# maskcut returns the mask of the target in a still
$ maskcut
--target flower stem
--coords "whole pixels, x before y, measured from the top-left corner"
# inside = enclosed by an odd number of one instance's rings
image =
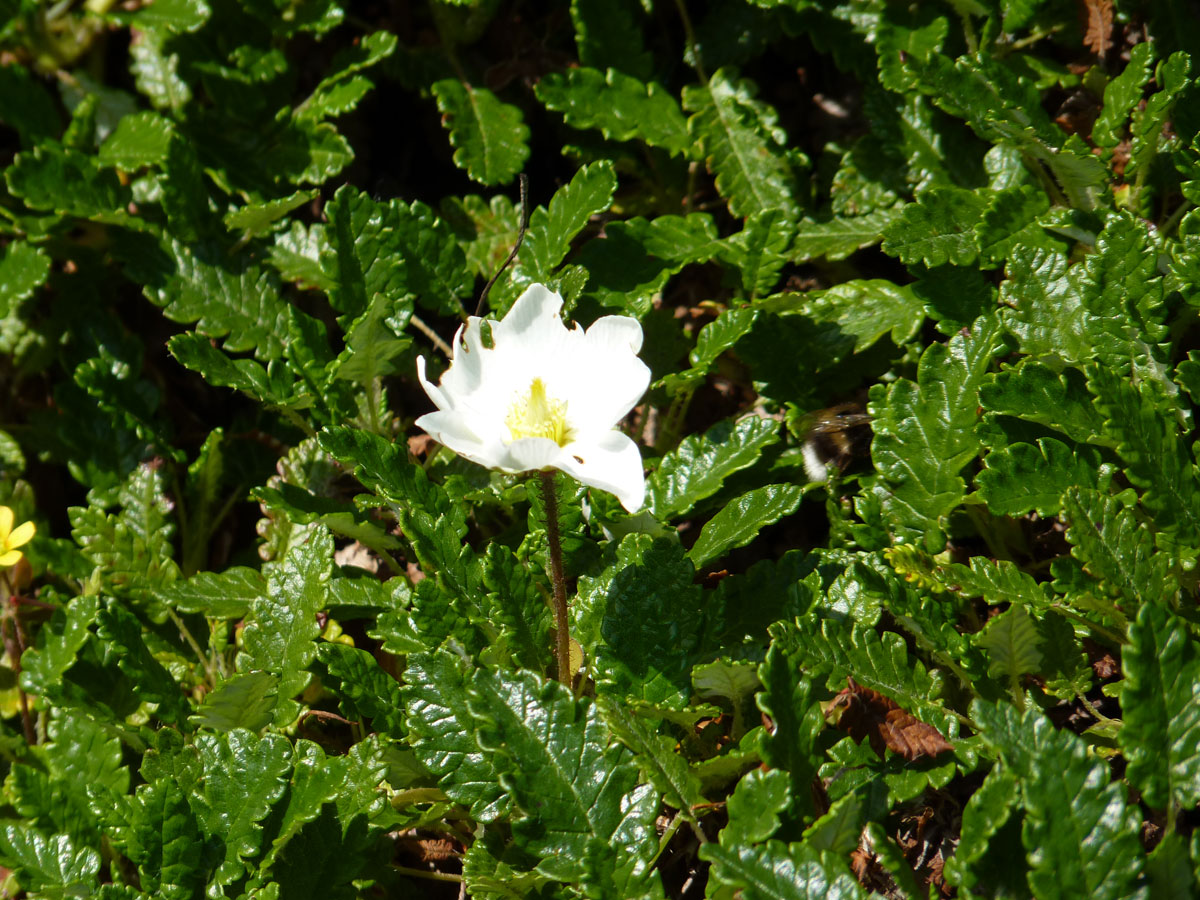
[[[556,631],[556,654],[558,669],[558,680],[569,688],[572,682],[566,589],[566,584],[563,569],[557,498],[555,486],[555,473],[551,470],[539,471],[544,502],[551,567]]]

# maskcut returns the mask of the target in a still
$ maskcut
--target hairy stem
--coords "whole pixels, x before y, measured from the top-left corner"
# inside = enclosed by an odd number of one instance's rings
[[[555,487],[555,473],[551,470],[544,470],[539,472],[544,500],[551,567],[556,635],[556,655],[559,681],[570,688],[572,681],[568,624],[568,611],[565,576],[563,570],[557,499]]]

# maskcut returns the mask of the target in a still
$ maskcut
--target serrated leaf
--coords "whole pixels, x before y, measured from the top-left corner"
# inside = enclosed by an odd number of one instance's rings
[[[26,650],[21,656],[21,683],[24,689],[35,694],[45,694],[61,683],[62,677],[75,662],[79,652],[91,636],[88,629],[95,619],[99,608],[98,597],[82,595],[74,598],[66,607],[55,610],[52,619],[37,631],[37,645]]]
[[[809,487],[792,484],[774,484],[754,489],[731,501],[705,525],[688,555],[697,567],[705,565],[731,549],[745,545],[755,538],[763,528],[795,512]]]
[[[248,203],[244,206],[228,211],[223,218],[226,227],[232,231],[241,231],[245,236],[257,237],[267,233],[275,223],[293,210],[311,201],[316,195],[316,191],[297,191],[285,197]]]
[[[289,230],[278,233],[270,250],[271,262],[285,280],[299,283],[303,287],[315,287],[327,292],[334,290],[334,279],[325,273],[321,261],[330,251],[324,225],[317,223],[307,228],[300,222],[292,220]]]
[[[287,776],[292,767],[292,746],[282,735],[269,733],[260,738],[245,730],[239,729],[222,735],[200,734],[195,738],[204,772],[202,786],[192,798],[192,806],[206,835],[217,838],[224,844],[224,858],[216,873],[221,882],[228,883],[242,872],[244,861],[260,855],[264,851],[262,821],[287,787]]]
[[[923,305],[910,288],[882,279],[857,279],[843,282],[823,291],[811,293],[799,310],[816,321],[834,323],[840,336],[853,336],[853,353],[862,353],[887,334],[898,347],[915,337],[925,317]]]
[[[205,0],[156,0],[152,4],[138,9],[131,14],[116,13],[118,17],[127,19],[130,24],[141,31],[178,33],[196,31],[207,22],[211,14],[211,9]]]
[[[760,845],[725,846],[711,842],[701,847],[700,856],[712,863],[712,876],[722,884],[741,889],[741,896],[748,900],[856,900],[867,896],[844,864],[831,854],[827,855],[803,843],[786,844],[772,840]]]
[[[130,69],[138,89],[158,109],[179,110],[192,99],[192,89],[179,73],[181,59],[178,53],[166,53],[164,47],[166,35],[148,30],[130,45]]]
[[[979,243],[975,232],[986,208],[986,201],[975,192],[946,186],[932,188],[921,194],[916,203],[905,206],[897,219],[891,222],[883,232],[882,252],[898,257],[905,264],[923,263],[929,266],[937,266],[949,263],[963,267],[975,261],[979,253]]]
[[[23,199],[29,208],[106,221],[120,222],[129,219],[126,209],[132,198],[130,191],[120,183],[115,172],[101,167],[94,157],[50,143],[42,143],[32,150],[18,154],[3,175],[12,194]]]
[[[664,458],[647,482],[647,504],[658,519],[667,520],[687,514],[698,502],[717,492],[726,477],[753,464],[765,448],[779,441],[778,423],[771,419],[749,416],[738,421],[722,420],[702,435],[692,435],[684,439],[678,448]]]
[[[817,819],[804,833],[805,842],[816,849],[846,856],[857,847],[862,836],[865,813],[863,798],[859,794],[851,793],[835,801],[828,812]]]
[[[720,835],[721,845],[729,847],[761,843],[771,837],[780,825],[780,815],[788,806],[791,800],[790,784],[786,773],[775,769],[757,769],[748,773],[740,780],[727,801],[728,822]]]
[[[205,696],[204,700],[189,721],[193,726],[224,732],[241,729],[258,733],[273,720],[277,694],[278,677],[266,672],[253,672],[234,675]]]
[[[1178,98],[1191,82],[1188,76],[1191,68],[1191,58],[1187,52],[1180,51],[1172,54],[1160,65],[1155,77],[1161,88],[1147,100],[1143,109],[1134,111],[1131,129],[1131,149],[1126,171],[1130,174],[1137,173],[1140,179],[1141,173],[1148,167],[1159,152],[1163,134]]]
[[[5,249],[0,261],[0,314],[9,315],[20,302],[30,296],[46,281],[51,269],[51,260],[38,248],[26,241],[13,241]]]
[[[852,677],[859,685],[880,693],[952,739],[957,735],[957,722],[935,699],[934,680],[921,662],[909,658],[903,638],[895,632],[884,632],[881,637],[872,628],[832,619],[817,619],[810,614],[793,624],[781,623],[771,628],[772,636],[792,661],[815,674],[821,673],[829,685],[845,686],[846,677]]]
[[[720,355],[734,346],[750,332],[760,317],[760,310],[749,307],[726,309],[714,320],[706,324],[700,331],[694,348],[689,355],[691,367],[677,373],[668,373],[655,386],[663,386],[673,396],[684,390],[694,389],[706,376]]]
[[[323,642],[317,645],[317,658],[325,667],[330,677],[329,687],[342,699],[346,715],[365,716],[373,720],[375,729],[397,738],[404,737],[403,706],[400,683],[385,672],[371,655],[365,651],[338,643]]]
[[[755,697],[758,708],[773,721],[774,728],[762,741],[761,748],[764,762],[769,766],[789,772],[791,780],[790,795],[797,814],[803,817],[813,812],[811,785],[817,773],[816,739],[825,724],[823,712],[812,696],[812,682],[801,673],[799,662],[787,653],[781,643],[773,642],[757,672],[764,689]]]
[[[612,162],[602,160],[580,169],[568,184],[556,191],[547,208],[538,207],[530,216],[528,233],[516,259],[510,283],[505,292],[503,300],[509,303],[516,300],[518,290],[533,282],[544,282],[549,279],[570,250],[572,241],[593,216],[609,209],[617,181]],[[497,313],[506,311],[507,305],[492,302]]]
[[[695,141],[733,215],[743,217],[770,209],[781,209],[788,220],[798,219],[801,210],[796,195],[795,181],[787,151],[788,137],[777,124],[777,113],[769,105],[755,99],[752,82],[738,78],[733,70],[723,68],[713,73],[707,85],[692,85],[684,88],[683,107],[693,114],[688,121],[688,131]]]
[[[685,705],[690,695],[690,655],[697,645],[701,592],[692,583],[694,571],[676,541],[636,533],[625,536],[617,550],[616,561],[595,578],[580,578],[579,595],[572,605],[572,634],[592,660],[598,694],[621,697],[634,697],[652,704],[678,709]]]
[[[612,67],[603,72],[592,68],[568,68],[565,73],[551,73],[541,79],[535,89],[536,96],[548,109],[563,113],[567,124],[580,129],[597,128],[610,140],[622,141],[638,138],[650,146],[661,147],[673,155],[687,155],[691,144],[685,119],[677,101],[656,82],[645,83]]]
[[[339,52],[330,63],[331,73],[321,81],[306,100],[297,107],[297,114],[305,118],[320,119],[340,115],[353,110],[373,85],[370,80],[358,73],[377,64],[392,55],[398,43],[395,36],[385,31],[378,31],[363,36],[352,45]]]
[[[964,809],[959,844],[953,856],[946,860],[944,871],[948,882],[966,889],[973,888],[981,880],[978,863],[988,854],[996,855],[996,850],[988,843],[1010,818],[1016,805],[1018,784],[1015,776],[1000,766],[994,766],[982,783],[969,799]],[[1003,859],[1002,865],[1013,868],[1011,859]]]
[[[256,358],[267,361],[279,358],[283,352],[282,335],[286,334],[287,304],[280,296],[278,279],[271,272],[240,261],[231,263],[226,252],[208,246],[187,246],[172,239],[163,246],[173,260],[173,268],[161,278],[146,284],[143,290],[149,300],[164,309],[164,314],[171,320],[187,324],[194,323],[198,333],[210,338],[222,339],[223,347],[230,352],[254,351]]]
[[[281,724],[290,722],[298,713],[298,704],[291,700],[307,686],[311,677],[307,668],[315,653],[314,641],[320,632],[316,614],[327,605],[327,586],[333,554],[333,543],[328,531],[311,526],[305,540],[292,546],[283,560],[273,565],[267,572],[267,592],[254,600],[249,618],[243,632],[243,651],[238,658],[238,671],[262,670],[279,676],[279,702],[275,720]]]
[[[1156,552],[1153,533],[1146,529],[1131,510],[1124,509],[1117,499],[1086,488],[1071,488],[1063,496],[1063,517],[1068,522],[1067,537],[1072,544],[1072,554],[1110,590],[1120,594],[1136,607],[1144,602],[1164,603],[1173,600],[1178,588],[1168,571],[1168,555]]]
[[[418,758],[439,778],[438,786],[452,799],[470,808],[472,817],[481,822],[492,822],[508,810],[508,802],[491,761],[491,754],[481,750],[475,736],[476,724],[468,705],[467,687],[473,667],[469,660],[444,647],[433,653],[418,653],[409,655],[404,675],[405,722],[410,742]]]
[[[1006,271],[1007,278],[1000,286],[1000,302],[1010,308],[1001,311],[1001,317],[1008,331],[1016,336],[1024,353],[1034,356],[1054,353],[1069,361],[1087,360],[1093,351],[1085,329],[1082,301],[1069,276],[1066,256],[1053,251],[1021,246],[1014,249],[1009,258]]]
[[[1001,346],[999,325],[994,318],[984,317],[975,322],[969,334],[954,336],[947,345],[932,344],[920,358],[916,383],[905,380],[896,381],[884,394],[881,388],[873,391],[871,407],[874,433],[871,456],[887,487],[881,498],[893,531],[911,541],[923,540],[928,551],[939,552],[943,543],[940,521],[962,502],[965,487],[960,471],[978,453],[979,443],[972,430],[978,411],[978,391],[994,355]]]
[[[780,272],[787,260],[785,254],[791,244],[795,225],[778,209],[768,209],[748,216],[742,231],[727,238],[719,258],[738,269],[743,293],[749,299],[766,294],[777,284]]]
[[[1042,663],[1040,640],[1032,620],[1024,606],[1015,604],[1005,612],[989,620],[988,624],[975,639],[976,646],[983,648],[989,655],[989,674],[994,677],[1006,679],[1015,696],[1019,694],[1021,676],[1039,671]]]
[[[242,391],[267,406],[286,406],[292,393],[295,378],[276,362],[265,366],[253,359],[234,359],[212,346],[212,340],[197,333],[191,332],[173,336],[167,343],[168,351],[185,367],[200,374],[210,385],[231,388]]]
[[[680,811],[685,817],[692,818],[694,808],[705,803],[699,780],[676,749],[676,742],[671,736],[660,733],[650,719],[636,714],[629,705],[618,699],[598,698],[597,705],[608,727],[616,738],[633,751],[635,763],[661,796],[664,803]]]
[[[358,317],[369,308],[375,295],[380,293],[389,302],[398,301],[407,291],[404,267],[396,265],[395,213],[390,206],[377,203],[370,196],[344,184],[326,207],[327,226],[325,232],[329,242],[330,253],[322,258],[322,265],[331,281],[330,301],[336,309],[352,318]]]
[[[1074,450],[1062,442],[1052,438],[1037,439],[1037,444],[1015,443],[992,452],[984,458],[984,468],[977,477],[981,497],[994,515],[1020,516],[1032,510],[1045,517],[1054,517],[1060,511],[1062,492],[1070,486],[1090,486],[1098,483],[1101,464],[1099,454],[1094,448],[1078,447]]]
[[[821,221],[805,218],[798,223],[792,245],[791,256],[794,262],[804,262],[824,258],[834,262],[843,259],[860,249],[872,246],[881,241],[885,230],[901,215],[901,209],[877,210],[865,215],[852,217],[836,217],[826,221]]]
[[[169,724],[181,724],[191,710],[178,684],[166,669],[152,655],[141,634],[141,626],[136,617],[115,600],[111,600],[105,609],[100,610],[97,619],[97,635],[117,656],[117,665],[136,687],[136,692],[143,700],[157,704],[155,715],[162,721]]]
[[[1188,548],[1200,548],[1200,493],[1197,489],[1197,469],[1185,444],[1180,438],[1174,413],[1174,405],[1158,384],[1148,381],[1136,383],[1103,366],[1089,368],[1089,384],[1096,397],[1095,406],[1105,420],[1104,428],[1125,464],[1125,474],[1133,484],[1143,490],[1142,502],[1153,515],[1155,527],[1168,535],[1173,543]]]
[[[1130,47],[1130,59],[1121,72],[1110,80],[1105,87],[1103,95],[1103,107],[1093,126],[1092,139],[1096,145],[1111,151],[1120,141],[1131,111],[1141,98],[1145,86],[1150,80],[1153,70],[1154,44],[1146,41]]]
[[[574,699],[567,688],[527,672],[508,677],[478,669],[470,685],[469,706],[478,723],[478,744],[493,755],[503,786],[524,816],[512,822],[514,841],[541,860],[538,871],[564,881],[580,877],[582,863],[587,853],[601,847],[621,860],[633,859],[648,863],[657,845],[652,823],[659,799],[649,785],[638,785],[638,771],[627,748],[613,742],[592,702]]]
[[[1123,726],[1117,736],[1128,765],[1125,777],[1141,791],[1146,803],[1153,808],[1164,808],[1171,802],[1187,808],[1195,803],[1200,792],[1200,703],[1193,687],[1200,676],[1200,656],[1196,640],[1186,623],[1160,602],[1144,602],[1129,632],[1129,644],[1124,647],[1121,657],[1124,679],[1121,684]]]
[[[182,789],[170,780],[164,780],[139,786],[133,802],[134,813],[130,845],[125,849],[130,859],[138,865],[141,886],[163,900],[193,900],[202,890],[205,880],[205,868],[202,863],[202,839],[196,818]]]
[[[1058,371],[1037,360],[1025,358],[1019,366],[1006,368],[980,387],[979,400],[985,411],[1016,417],[1052,428],[1063,433],[1075,442],[1104,445],[1109,442],[1104,433],[1104,418],[1094,405],[1081,372],[1074,368]]]
[[[70,837],[64,834],[47,837],[30,827],[19,824],[8,824],[0,832],[0,861],[11,870],[22,887],[31,892],[57,889],[62,896],[77,893],[87,895],[95,885],[100,862],[100,855],[89,847],[76,848]]]
[[[61,120],[52,96],[30,70],[23,65],[13,62],[0,67],[0,121],[18,132],[23,147],[30,148],[42,139],[56,136],[61,129]]]
[[[1026,811],[1023,836],[1031,867],[1027,878],[1034,895],[1046,899],[1084,897],[1117,900],[1146,897],[1146,888],[1141,882],[1143,859],[1137,833],[1140,816],[1126,805],[1123,785],[1112,781],[1106,764],[1091,757],[1084,741],[1070,732],[1057,729],[1036,707],[1021,713],[1008,704],[992,705],[977,700],[972,706],[972,718],[980,725],[983,738],[998,751],[1007,768],[1017,777]]]
[[[166,160],[171,139],[176,127],[169,119],[155,112],[141,111],[122,118],[115,129],[99,148],[98,157],[101,164],[115,167],[126,172],[134,172],[144,167],[158,164]]]
[[[455,164],[466,171],[473,180],[486,185],[509,183],[522,169],[529,154],[529,131],[518,108],[502,102],[487,88],[468,85],[455,79],[442,79],[431,86],[445,125],[449,129]]]
[[[1049,246],[1051,239],[1040,225],[1039,219],[1049,208],[1049,200],[1044,192],[1030,185],[1021,185],[1007,190],[997,191],[990,199],[975,227],[974,234],[980,253],[981,262],[988,268],[1003,262],[1016,246]]]

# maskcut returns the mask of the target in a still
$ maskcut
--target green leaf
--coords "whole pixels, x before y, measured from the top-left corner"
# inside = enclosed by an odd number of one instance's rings
[[[450,143],[455,149],[453,158],[456,165],[465,170],[472,179],[482,184],[493,185],[509,183],[522,169],[529,154],[529,131],[518,108],[502,102],[487,88],[470,86],[455,79],[442,79],[431,86],[445,125],[450,130]]]
[[[1143,91],[1153,74],[1154,46],[1151,42],[1143,42],[1130,47],[1130,58],[1124,69],[1105,86],[1103,97],[1103,108],[1092,129],[1092,139],[1095,144],[1110,151],[1120,142],[1131,112],[1142,97]]]
[[[21,656],[21,684],[25,690],[35,694],[46,694],[60,684],[63,676],[74,664],[78,654],[91,636],[88,629],[94,621],[99,609],[98,597],[81,595],[72,599],[66,607],[55,610],[50,621],[38,630],[36,647],[28,648]]]
[[[817,619],[811,614],[793,623],[779,623],[771,628],[772,636],[793,663],[813,675],[820,673],[825,676],[827,684],[844,687],[846,677],[851,677],[861,685],[884,694],[918,718],[933,725],[950,739],[957,731],[957,721],[936,702],[935,682],[921,662],[909,658],[903,637],[895,632],[884,632],[881,637],[871,628],[832,619]]]
[[[247,731],[239,729],[222,735],[200,734],[194,739],[203,767],[203,781],[198,793],[190,799],[205,835],[219,839],[224,847],[223,860],[215,873],[220,883],[229,883],[242,873],[245,860],[259,856],[263,850],[263,821],[273,805],[284,793],[292,766],[292,746],[286,737],[270,733],[260,738]]]
[[[345,348],[330,368],[333,377],[369,386],[375,379],[396,373],[399,369],[392,362],[412,344],[412,339],[403,333],[412,311],[409,299],[390,299],[381,294],[375,294],[365,311],[350,324],[345,333]]]
[[[1032,619],[1024,606],[1014,604],[1005,612],[989,620],[987,625],[974,640],[975,645],[985,650],[989,657],[988,675],[1006,679],[1014,696],[1020,696],[1020,680],[1022,675],[1039,672],[1042,662],[1042,652],[1039,638]]]
[[[1179,589],[1168,573],[1169,556],[1156,552],[1153,533],[1142,524],[1131,510],[1124,509],[1117,499],[1090,489],[1072,487],[1063,496],[1063,516],[1068,524],[1067,537],[1072,544],[1072,554],[1110,590],[1118,593],[1136,606],[1144,602],[1169,603]]]
[[[902,287],[883,279],[858,279],[843,282],[825,290],[808,294],[799,311],[817,321],[836,324],[839,337],[850,336],[854,338],[853,353],[862,353],[887,334],[898,347],[914,338],[925,318],[925,308],[908,285]]]
[[[202,862],[202,839],[197,820],[182,789],[172,781],[165,780],[139,786],[132,805],[134,809],[131,846],[125,848],[129,858],[137,864],[141,888],[167,900],[191,900],[201,893],[205,880],[205,868]]]
[[[491,644],[498,649],[507,648],[524,667],[539,671],[549,671],[552,661],[550,657],[552,617],[540,585],[535,580],[532,571],[508,548],[496,541],[488,545],[485,552],[482,577],[488,593],[487,618],[501,633]]]
[[[1003,263],[1016,247],[1050,246],[1052,241],[1040,224],[1040,218],[1049,210],[1049,200],[1044,192],[1030,185],[1020,185],[1009,189],[995,192],[975,227],[975,239],[979,249],[981,261],[987,268]]]
[[[130,44],[130,66],[137,88],[157,109],[181,110],[192,98],[192,89],[179,73],[181,59],[178,53],[167,54],[163,48],[167,37],[151,30],[140,35],[139,40]]]
[[[1186,444],[1180,437],[1173,403],[1157,383],[1149,381],[1135,382],[1104,366],[1093,366],[1088,371],[1090,389],[1096,394],[1096,408],[1105,420],[1105,430],[1125,464],[1125,473],[1131,483],[1143,490],[1142,502],[1153,515],[1155,527],[1166,534],[1173,544],[1193,549],[1200,548],[1200,499],[1197,482],[1197,470]]]
[[[953,856],[946,860],[944,871],[948,882],[965,889],[971,889],[979,885],[985,889],[990,886],[984,866],[989,857],[1001,856],[1000,840],[992,840],[1010,819],[1017,803],[1018,785],[1016,777],[1001,766],[994,766],[980,786],[969,798],[964,809],[959,843]],[[1017,890],[1026,890],[1024,866],[1014,865],[1013,857],[1005,855],[997,861],[996,869],[1017,874],[1020,880]]]
[[[1171,118],[1174,107],[1179,97],[1191,82],[1189,75],[1191,60],[1187,52],[1172,53],[1159,67],[1155,77],[1161,88],[1147,100],[1144,109],[1134,111],[1131,129],[1131,148],[1126,173],[1138,175],[1139,179],[1161,150],[1165,150],[1163,132]]]
[[[572,605],[573,635],[593,661],[598,694],[626,698],[633,696],[648,703],[678,709],[686,705],[690,692],[690,654],[696,647],[700,624],[701,592],[692,582],[695,572],[676,541],[637,533],[626,536],[619,545],[615,562],[595,578],[580,578],[579,595]]]
[[[677,752],[675,738],[660,733],[654,723],[634,711],[623,699],[602,697],[597,700],[598,707],[611,733],[634,753],[634,761],[643,774],[661,795],[664,803],[678,810],[690,820],[693,816],[693,809],[706,803],[701,790],[700,782],[683,757]]]
[[[313,200],[318,193],[314,190],[295,192],[285,197],[248,203],[242,207],[228,211],[222,219],[229,231],[240,232],[249,237],[259,237],[269,232],[274,224],[292,211]]]
[[[1068,275],[1068,260],[1060,253],[1038,248],[1019,246],[1009,256],[1006,272],[1007,278],[1000,286],[1000,302],[1009,308],[1002,308],[1001,317],[1006,329],[1018,339],[1022,351],[1032,356],[1055,354],[1069,362],[1089,359],[1094,351],[1085,326],[1082,299]]]
[[[189,723],[198,728],[207,728],[215,731],[228,732],[238,728],[258,733],[273,720],[277,702],[278,678],[270,673],[259,671],[234,675],[205,696],[195,715],[189,717]]]
[[[329,245],[323,224],[317,223],[306,229],[303,223],[291,220],[290,230],[278,233],[270,250],[270,260],[285,280],[299,283],[303,287],[312,287],[331,293],[335,288],[335,280],[323,270],[321,259],[330,255]]]
[[[1139,815],[1125,803],[1125,786],[1111,780],[1107,764],[1090,756],[1086,742],[1068,731],[1059,730],[1036,708],[1021,713],[1008,704],[992,705],[977,700],[972,706],[972,717],[980,726],[984,739],[995,748],[1008,769],[1017,777],[1026,811],[1023,837],[1031,867],[1027,879],[1034,895],[1048,900],[1084,897],[1114,900],[1145,896],[1145,888],[1138,889],[1144,864],[1138,837]]]
[[[789,779],[786,773],[775,769],[757,769],[745,774],[727,800],[728,822],[720,834],[721,845],[728,847],[761,843],[771,837],[780,826],[780,815],[789,805],[791,798]]]
[[[563,113],[567,124],[580,129],[597,128],[610,140],[624,141],[636,138],[651,146],[664,148],[672,155],[687,155],[691,145],[686,121],[677,101],[656,82],[644,82],[610,67],[606,72],[591,68],[568,68],[565,73],[551,73],[543,77],[535,87],[536,96],[548,109]]]
[[[1121,655],[1124,678],[1120,685],[1123,725],[1117,737],[1127,762],[1126,779],[1140,790],[1147,805],[1158,810],[1174,803],[1184,808],[1194,806],[1200,793],[1200,700],[1193,689],[1200,675],[1200,648],[1186,623],[1160,602],[1144,602],[1129,632],[1129,641]]]
[[[0,312],[8,316],[20,302],[32,295],[46,281],[51,269],[51,260],[38,248],[26,241],[14,241],[9,243],[0,259],[0,302]]]
[[[314,642],[320,632],[316,614],[327,605],[327,587],[333,555],[333,543],[328,531],[314,526],[304,540],[292,546],[283,560],[274,564],[267,573],[267,591],[253,602],[250,616],[243,632],[243,651],[238,658],[238,669],[243,672],[262,670],[279,676],[279,702],[275,721],[283,725],[295,718],[300,706],[290,699],[304,690],[311,678],[307,668],[315,653]]]
[[[101,165],[112,166],[126,172],[134,172],[142,168],[159,164],[166,160],[171,137],[175,132],[175,126],[170,120],[155,112],[141,111],[122,118],[117,127],[101,145],[98,154]]]
[[[368,195],[349,185],[343,185],[325,209],[328,222],[325,232],[329,242],[329,253],[322,256],[322,266],[331,280],[330,301],[336,309],[355,319],[369,308],[375,295],[382,294],[387,301],[395,302],[408,293],[404,267],[396,265],[398,250],[395,232],[395,207],[377,203]]]
[[[975,232],[986,207],[986,200],[974,192],[946,186],[931,188],[920,195],[917,202],[904,207],[897,219],[891,222],[883,232],[883,252],[897,257],[906,264],[923,263],[929,266],[937,266],[949,263],[962,267],[973,263],[979,254],[979,242]]]
[[[833,262],[843,259],[860,249],[864,249],[880,242],[886,229],[901,215],[901,209],[883,209],[860,216],[831,218],[827,221],[819,221],[806,217],[798,223],[790,254],[794,262],[806,262],[823,258]]]
[[[702,435],[692,435],[685,438],[678,448],[664,458],[647,482],[647,504],[658,519],[667,520],[679,517],[691,511],[697,503],[717,492],[726,478],[756,462],[764,449],[780,440],[778,423],[771,419],[748,415],[736,423],[727,419],[719,422]]]
[[[208,21],[212,10],[204,0],[155,0],[155,2],[130,14],[115,13],[116,17],[127,19],[129,23],[140,31],[176,33],[197,31]]]
[[[51,889],[50,896],[88,895],[96,884],[96,877],[100,863],[100,855],[89,847],[76,848],[69,836],[62,834],[47,838],[33,828],[19,824],[8,824],[0,832],[0,861],[11,870],[22,888],[35,893]]]
[[[167,670],[154,657],[143,639],[141,625],[135,616],[114,600],[110,600],[106,608],[100,610],[97,619],[97,635],[117,656],[117,664],[123,674],[130,679],[141,699],[156,704],[155,715],[166,724],[182,724],[191,710],[179,685]]]
[[[661,385],[674,396],[686,389],[693,389],[703,381],[720,355],[730,349],[749,333],[760,317],[760,310],[748,307],[723,310],[716,319],[708,323],[700,330],[695,347],[688,356],[692,367],[681,372],[667,374],[655,386]]]
[[[547,208],[538,207],[530,216],[528,233],[517,257],[505,299],[515,302],[517,291],[533,282],[546,282],[570,250],[572,241],[588,223],[592,216],[609,210],[617,183],[616,174],[610,161],[602,160],[580,169],[568,184],[556,191]],[[492,300],[497,313],[505,311],[508,305],[499,306]]]
[[[357,73],[376,65],[393,54],[398,44],[395,36],[385,31],[378,31],[361,37],[352,45],[339,52],[330,64],[331,73],[324,78],[296,111],[299,116],[316,120],[341,115],[354,109],[373,85],[367,78]]]
[[[374,729],[401,738],[406,734],[403,717],[403,702],[400,683],[384,671],[369,652],[337,643],[321,642],[317,647],[317,657],[327,670],[330,679],[326,684],[342,699],[343,711],[347,716],[368,717],[373,721]]]
[[[450,649],[443,648],[431,653],[409,654],[404,674],[405,722],[410,744],[419,760],[439,779],[438,786],[452,799],[470,808],[472,818],[482,822],[493,822],[508,810],[508,802],[492,764],[490,752],[482,751],[476,739],[476,724],[468,705],[467,686],[475,667],[470,660]]]
[[[200,374],[209,384],[219,387],[227,387],[242,391],[267,406],[287,406],[294,382],[294,377],[276,362],[265,367],[253,359],[233,359],[213,346],[211,340],[198,333],[191,332],[174,336],[167,341],[168,351],[185,367]]]
[[[812,682],[802,674],[798,660],[788,654],[781,643],[773,642],[758,670],[763,689],[756,697],[757,707],[774,722],[774,729],[762,741],[761,749],[764,763],[772,767],[790,773],[791,781],[790,795],[798,816],[808,816],[814,811],[810,787],[817,772],[816,741],[825,724],[824,715],[819,704],[812,696]]]
[[[744,900],[821,900],[825,898],[840,900],[855,900],[868,896],[844,864],[832,854],[825,854],[803,843],[786,844],[772,840],[760,845],[727,846],[710,842],[701,848],[700,857],[712,863],[712,876],[719,883],[738,889]]]
[[[885,515],[895,533],[911,541],[922,540],[929,551],[939,552],[944,542],[941,522],[964,499],[965,487],[960,471],[977,453],[980,445],[972,430],[978,412],[978,391],[994,355],[1002,346],[998,323],[991,317],[982,317],[974,323],[970,333],[957,335],[946,344],[933,344],[921,355],[916,383],[902,379],[892,384],[885,394],[881,386],[873,390],[870,411],[874,418],[872,457],[884,482],[875,489],[880,492]]]
[[[754,87],[750,81],[737,79],[734,70],[723,68],[714,72],[707,85],[690,85],[683,90],[683,106],[692,114],[687,127],[715,178],[717,188],[729,204],[730,212],[736,217],[746,217],[754,213],[779,208],[790,221],[799,218],[800,208],[791,161],[786,151],[789,143],[786,133],[779,127],[777,112],[767,104],[754,99]]]
[[[795,512],[808,487],[792,484],[775,484],[756,488],[731,501],[705,525],[688,555],[697,567],[705,565],[731,549],[745,545],[755,538],[761,529]]]
[[[992,413],[1016,417],[1054,429],[1068,436],[1072,441],[1104,445],[1108,443],[1104,430],[1104,418],[1094,405],[1081,372],[1073,367],[1059,371],[1037,360],[1025,358],[1017,367],[1007,367],[980,387],[979,400],[982,407]]]
[[[638,785],[638,771],[627,748],[613,742],[595,706],[588,700],[575,700],[568,689],[556,682],[545,682],[529,671],[508,676],[479,669],[471,681],[469,706],[477,721],[479,745],[493,755],[504,788],[524,815],[511,823],[514,839],[524,850],[540,858],[538,870],[561,881],[578,879],[585,856],[600,850],[649,862],[657,846],[653,825],[659,799],[649,785]]]
[[[981,497],[994,515],[1020,516],[1032,510],[1047,518],[1057,515],[1062,506],[1061,499],[1063,491],[1070,486],[1090,486],[1098,483],[1101,465],[1099,454],[1092,448],[1080,447],[1074,450],[1062,442],[1052,438],[1037,439],[1037,444],[1015,443],[992,452],[984,458],[984,468],[977,477]]]
[[[32,150],[18,154],[12,165],[5,170],[5,180],[12,194],[23,199],[30,208],[104,221],[120,222],[129,220],[126,208],[133,198],[130,191],[120,183],[115,172],[102,168],[95,158],[71,149],[65,149],[53,143],[42,143]]]
[[[742,231],[727,238],[720,254],[721,259],[739,270],[743,293],[750,299],[766,294],[777,284],[781,270],[787,260],[785,254],[791,243],[795,225],[778,209],[769,209],[749,216]]]
[[[240,261],[231,263],[225,251],[201,245],[188,246],[170,239],[164,248],[173,260],[173,270],[144,286],[144,293],[151,302],[163,308],[168,319],[185,324],[195,323],[197,334],[221,340],[227,352],[254,351],[255,357],[268,362],[283,355],[282,336],[287,333],[287,303],[280,297],[278,280],[272,272]]]

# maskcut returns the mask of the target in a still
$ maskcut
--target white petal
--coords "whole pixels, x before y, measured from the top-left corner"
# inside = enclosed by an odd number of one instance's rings
[[[426,376],[426,366],[424,356],[418,356],[417,361],[418,377],[426,393],[429,397],[440,410],[449,410],[453,408],[452,398],[446,396],[440,388],[429,381]]]
[[[643,335],[640,323],[631,316],[604,316],[597,320],[588,328],[586,333],[589,344],[595,346],[611,347],[614,351],[638,353],[642,347]]]
[[[636,512],[644,504],[645,480],[642,460],[636,444],[623,433],[612,430],[589,442],[575,442],[564,448],[555,466],[585,484],[614,494],[628,512]]]
[[[495,466],[512,473],[544,469],[556,465],[563,449],[554,441],[547,438],[534,437],[536,438],[523,438],[512,442],[505,447],[503,457]]]

